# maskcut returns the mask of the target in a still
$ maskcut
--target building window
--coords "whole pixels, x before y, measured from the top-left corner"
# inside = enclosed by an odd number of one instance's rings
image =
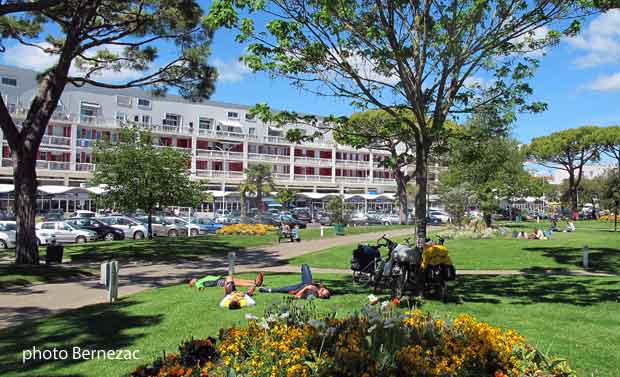
[[[213,122],[213,120],[209,118],[201,117],[199,119],[199,129],[204,130],[211,130]]]
[[[2,77],[1,80],[2,85],[8,86],[17,87],[17,80],[16,78],[6,77]]]
[[[231,112],[229,111],[227,115],[229,119],[239,119],[239,113],[235,112]]]
[[[256,121],[255,116],[249,113],[246,113],[245,116],[245,120],[249,122],[254,122]]]
[[[256,134],[256,129],[254,128],[249,128],[248,131],[248,135],[253,136],[257,135]]]
[[[179,127],[181,124],[181,115],[178,114],[166,113],[166,117],[163,121],[163,125],[168,126],[175,127]]]
[[[14,114],[16,112],[17,108],[16,104],[14,103],[9,103],[7,104],[7,108],[9,112],[9,113]]]
[[[99,115],[101,106],[99,104],[87,102],[81,102],[80,111],[80,121],[83,123],[90,123],[95,122],[98,115]]]
[[[151,123],[151,116],[149,115],[142,115],[142,124],[145,125],[150,125]]]
[[[137,103],[138,107],[142,109],[151,109],[151,101],[148,99],[142,98],[138,98]]]
[[[117,95],[117,105],[121,106],[130,107],[131,107],[132,101],[131,102],[131,97],[122,95]]]
[[[117,124],[121,124],[120,125],[124,124],[127,120],[127,114],[123,112],[117,112],[116,114],[116,118]]]

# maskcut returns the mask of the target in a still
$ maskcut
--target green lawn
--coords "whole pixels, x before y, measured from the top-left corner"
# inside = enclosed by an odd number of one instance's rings
[[[581,268],[583,246],[587,244],[590,250],[589,258],[591,269],[604,272],[620,272],[620,234],[611,232],[606,228],[607,224],[598,222],[578,222],[576,233],[555,233],[552,239],[547,241],[514,239],[509,238],[482,240],[447,240],[446,244],[449,250],[450,256],[458,269],[515,269],[519,270],[526,269],[550,268],[559,269],[574,269]],[[352,251],[357,245],[351,245],[335,247],[302,256],[291,260],[290,264],[300,264],[305,263],[316,267],[349,269]],[[535,223],[512,224],[510,231],[523,229],[530,231],[535,227]]]
[[[0,264],[0,290],[21,286],[27,286],[32,284],[43,283],[66,282],[66,281],[82,279],[82,278],[96,276],[99,272],[94,269],[84,268],[76,268],[57,266],[54,265],[50,266],[43,265],[35,266],[25,266],[10,264]]]
[[[150,360],[163,351],[173,352],[180,340],[217,334],[219,328],[245,323],[244,315],[249,312],[260,316],[267,305],[283,295],[257,294],[257,307],[236,311],[221,310],[217,305],[222,295],[220,287],[200,292],[182,284],[148,291],[130,296],[113,305],[96,305],[70,311],[0,331],[0,376],[102,376],[111,377],[125,375],[137,365]],[[620,356],[614,339],[620,339],[620,278],[597,278],[546,276],[472,277],[461,277],[452,287],[451,300],[447,305],[427,298],[423,303],[422,308],[442,317],[451,318],[462,312],[470,313],[479,319],[504,328],[514,328],[527,337],[528,341],[554,354],[568,358],[580,376],[617,377],[620,373]],[[96,349],[122,349],[139,350],[143,361],[75,361],[69,360],[21,365],[22,349],[41,349],[78,347]],[[320,275],[316,278],[335,288],[335,295],[329,300],[315,301],[321,311],[335,311],[340,315],[356,310],[367,301],[368,290],[352,285],[349,275]],[[265,285],[278,285],[297,281],[298,275],[267,275]]]

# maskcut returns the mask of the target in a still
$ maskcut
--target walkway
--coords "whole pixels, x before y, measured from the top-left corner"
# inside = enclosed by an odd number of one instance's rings
[[[105,288],[94,278],[62,283],[38,284],[25,287],[18,287],[0,292],[0,329],[23,321],[27,319],[48,315],[69,309],[105,302],[107,295]],[[198,260],[155,264],[135,263],[122,265],[120,271],[119,296],[125,296],[145,290],[185,282],[194,277],[209,274],[227,274],[227,256],[217,254]],[[254,271],[286,266],[286,260],[302,255],[331,247],[340,246],[377,239],[387,232],[376,232],[339,237],[333,237],[296,243],[284,243],[246,250],[237,254],[236,272]],[[391,237],[401,236],[411,234],[412,229],[398,229],[386,233]],[[299,272],[298,267],[293,267],[290,271]]]

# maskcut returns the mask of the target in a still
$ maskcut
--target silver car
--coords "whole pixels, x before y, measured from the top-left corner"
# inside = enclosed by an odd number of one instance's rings
[[[154,236],[161,236],[176,237],[180,235],[187,235],[187,228],[185,224],[178,224],[173,221],[169,220],[163,216],[152,216],[152,230]],[[148,228],[148,216],[141,216],[136,219],[142,223],[144,227]]]
[[[37,228],[41,229],[41,230],[52,234],[53,238],[60,243],[83,243],[97,240],[96,232],[78,229],[64,222],[57,221],[55,222],[45,222],[37,224]]]
[[[200,231],[200,227],[196,224],[190,224],[188,222],[186,219],[179,217],[166,217],[166,220],[184,228],[186,232],[182,235],[187,235],[187,230],[188,224],[189,224],[190,230],[190,236],[195,236],[199,235]]]
[[[109,216],[105,217],[97,218],[97,219],[106,224],[115,228],[119,229],[123,231],[126,239],[130,239],[139,240],[144,239],[147,233],[147,228],[137,221],[131,218],[123,216]]]

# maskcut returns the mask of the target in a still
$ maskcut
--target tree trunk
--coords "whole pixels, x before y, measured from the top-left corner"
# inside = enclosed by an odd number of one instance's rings
[[[395,172],[395,178],[397,186],[397,195],[399,206],[399,216],[400,224],[403,225],[408,224],[408,197],[406,187],[407,182],[403,176],[402,172],[398,171],[399,172]]]
[[[569,172],[569,190],[571,209],[571,216],[572,218],[574,212],[577,212],[578,208],[577,195],[577,189],[575,181],[574,173],[573,172]]]
[[[244,191],[240,191],[240,221],[243,225],[247,223],[247,199],[246,194]]]
[[[427,187],[427,152],[423,143],[417,141],[416,146],[416,175],[415,177],[418,190],[415,197],[415,214],[416,236],[416,246],[421,249],[423,249],[426,239]]]
[[[492,223],[492,217],[491,213],[487,212],[484,212],[483,215],[483,217],[486,227],[491,227]]]
[[[262,197],[263,199],[262,186],[262,182],[258,182],[257,180],[256,197],[256,206],[258,213],[263,212],[263,204]]]
[[[39,264],[39,252],[35,233],[36,197],[37,186],[36,173],[36,159],[29,153],[20,152],[15,154],[17,162],[14,168],[15,195],[16,231],[16,264]]]
[[[147,230],[148,238],[151,239],[153,238],[152,223],[153,208],[150,208],[148,214],[147,226]]]

